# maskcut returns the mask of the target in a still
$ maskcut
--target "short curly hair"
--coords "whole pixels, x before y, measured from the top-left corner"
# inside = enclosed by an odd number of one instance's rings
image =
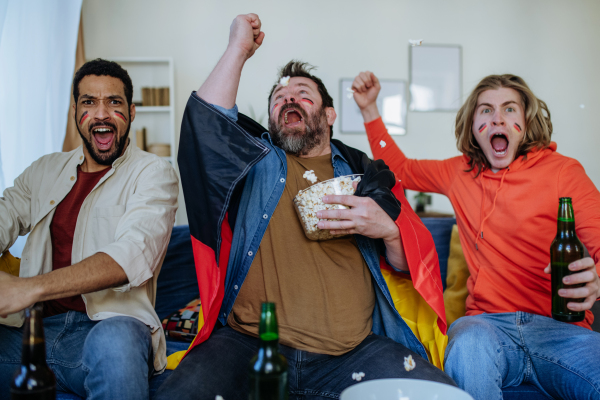
[[[87,62],[75,73],[73,81],[73,97],[76,104],[80,95],[79,88],[79,83],[84,77],[89,75],[104,76],[108,76],[116,78],[122,81],[124,87],[124,91],[128,105],[132,105],[133,87],[131,79],[126,70],[121,67],[118,63],[98,58]]]

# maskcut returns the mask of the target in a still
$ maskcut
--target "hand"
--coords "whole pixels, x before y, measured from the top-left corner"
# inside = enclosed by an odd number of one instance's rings
[[[4,318],[8,315],[22,310],[30,306],[36,302],[33,291],[28,288],[27,278],[19,278],[11,275],[4,272],[0,272],[0,317]]]
[[[563,278],[564,285],[585,284],[580,288],[561,289],[557,292],[560,296],[565,298],[584,299],[582,303],[574,302],[568,302],[567,307],[573,311],[583,311],[591,309],[597,298],[600,297],[600,279],[598,275],[596,266],[592,258],[588,257],[571,263],[569,266],[569,271],[579,271]],[[549,275],[552,272],[550,263],[543,271]]]
[[[391,241],[399,239],[399,233],[398,228],[395,223],[383,209],[372,199],[368,197],[360,197],[352,195],[328,195],[323,197],[323,202],[327,204],[341,204],[350,207],[349,209],[323,210],[317,212],[317,217],[321,219],[339,219],[339,221],[319,221],[317,225],[319,229],[328,229],[334,235],[355,234],[359,234],[375,239],[380,238]],[[357,182],[354,181],[353,185],[356,190]]]
[[[231,24],[230,29],[229,43],[228,47],[241,51],[245,56],[246,60],[250,58],[261,45],[265,36],[265,33],[260,31],[261,26],[261,22],[258,15],[251,13],[244,15],[238,15]]]
[[[355,91],[353,96],[364,118],[365,122],[369,122],[378,118],[379,118],[379,113],[377,107],[376,100],[381,88],[378,78],[370,71],[360,72],[354,80],[352,84],[352,89]]]

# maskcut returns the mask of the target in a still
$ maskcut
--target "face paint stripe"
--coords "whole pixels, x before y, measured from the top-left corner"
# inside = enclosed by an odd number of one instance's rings
[[[88,118],[89,116],[88,117],[88,113],[86,110],[82,115],[80,119],[80,122],[78,123],[82,124],[84,120]]]
[[[301,101],[304,101],[310,103],[312,105],[314,105],[314,102],[308,99],[302,98]]]
[[[123,119],[124,122],[127,122],[127,119],[124,114],[118,111],[115,111],[115,114],[122,119]]]
[[[479,128],[479,133],[483,133],[481,132],[487,127],[487,123],[483,123]]]
[[[522,129],[521,128],[519,124],[515,123],[514,126],[516,130],[520,133]]]

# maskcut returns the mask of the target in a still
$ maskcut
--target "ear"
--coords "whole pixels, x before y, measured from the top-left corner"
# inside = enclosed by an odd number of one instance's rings
[[[135,103],[134,105],[133,102],[130,106],[130,123],[134,121],[136,113]]]
[[[333,125],[337,117],[337,115],[333,107],[326,107],[325,110],[327,118],[328,125],[331,126]]]
[[[76,105],[77,104],[73,103],[72,108],[72,118],[76,120],[74,121],[77,122],[76,117]]]

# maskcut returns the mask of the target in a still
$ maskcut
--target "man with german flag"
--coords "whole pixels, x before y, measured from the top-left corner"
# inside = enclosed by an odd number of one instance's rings
[[[219,395],[228,400],[247,397],[249,361],[256,351],[261,302],[276,302],[281,351],[289,363],[289,391],[291,396],[336,397],[360,376],[365,380],[380,378],[411,378],[455,384],[440,368],[447,339],[440,273],[432,237],[407,203],[400,184],[381,160],[372,162],[365,154],[330,137],[336,116],[332,100],[321,80],[311,74],[309,65],[294,60],[284,67],[269,96],[269,131],[237,111],[236,96],[243,66],[265,40],[259,17],[254,14],[237,16],[231,25],[228,48],[206,81],[189,99],[182,123],[178,160],[187,209],[202,305],[203,324],[187,353],[171,355],[169,368],[176,368],[157,393],[157,398],[214,398]],[[320,181],[351,174],[364,174],[354,196],[325,195],[323,202],[346,205],[348,209],[317,212],[318,226],[337,236],[331,240],[313,241],[306,237],[292,201],[299,191],[312,185],[305,177],[308,170]]]

